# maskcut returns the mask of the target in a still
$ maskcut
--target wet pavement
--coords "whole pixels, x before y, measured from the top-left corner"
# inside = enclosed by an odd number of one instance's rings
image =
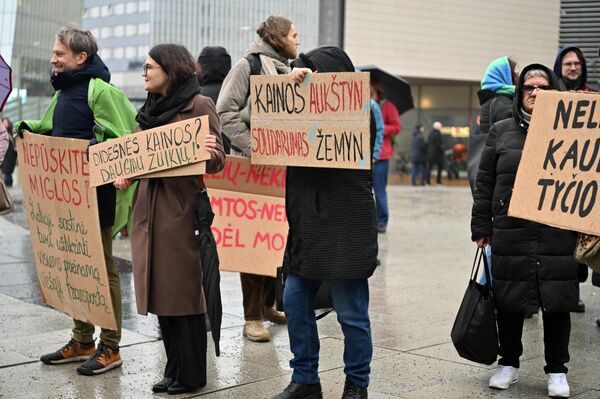
[[[466,285],[475,248],[469,239],[470,194],[468,188],[439,186],[426,187],[392,186],[389,190],[391,218],[387,233],[379,236],[381,265],[370,280],[370,310],[374,348],[369,396],[375,398],[547,398],[546,381],[543,371],[543,340],[541,315],[526,321],[523,336],[524,349],[519,382],[507,391],[492,391],[486,386],[494,366],[482,366],[459,358],[450,341],[449,332]],[[68,340],[71,324],[69,317],[41,304],[25,216],[20,191],[16,187],[11,189],[16,201],[16,211],[0,216],[0,398],[146,398],[167,396],[151,394],[151,385],[161,379],[165,358],[156,318],[137,315],[131,273],[129,239],[114,239],[114,254],[118,257],[123,295],[123,334],[122,347],[123,367],[99,376],[87,377],[76,375],[75,365],[47,366],[37,361],[40,355],[58,348]],[[196,394],[182,397],[233,398],[269,398],[282,390],[290,380],[288,335],[285,326],[267,325],[274,337],[270,343],[252,343],[242,337],[243,314],[238,274],[224,272],[221,277],[224,315],[220,357],[215,357],[211,344],[208,353],[208,385]],[[572,314],[571,355],[569,378],[573,398],[600,398],[600,330],[593,321],[600,316],[600,290],[585,282],[581,295],[588,308],[585,314]],[[318,322],[321,341],[320,373],[325,398],[339,398],[343,389],[343,336],[333,313]]]

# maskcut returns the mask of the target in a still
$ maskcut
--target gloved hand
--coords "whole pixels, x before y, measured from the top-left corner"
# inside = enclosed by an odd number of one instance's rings
[[[31,131],[30,127],[27,125],[25,121],[20,121],[16,123],[14,131],[15,129],[17,136],[21,139],[23,139],[23,132],[26,130]]]

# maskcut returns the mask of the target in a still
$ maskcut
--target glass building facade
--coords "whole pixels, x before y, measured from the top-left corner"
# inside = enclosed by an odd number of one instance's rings
[[[53,90],[49,83],[48,76],[51,70],[50,59],[56,31],[68,22],[81,23],[83,0],[60,0],[56,1],[38,0],[2,0],[0,8],[0,52],[13,69],[13,88],[22,96],[47,96],[52,94]]]
[[[307,0],[300,2],[287,0],[85,0],[83,15],[83,26],[91,31],[98,40],[101,56],[113,74],[113,82],[132,98],[144,98],[145,94],[140,76],[141,68],[149,49],[154,45],[167,42],[174,42],[186,46],[196,58],[204,46],[223,46],[228,50],[234,63],[244,55],[247,48],[256,36],[255,32],[260,21],[272,14],[285,16],[293,21],[298,31],[301,44],[301,52],[317,47],[319,39],[319,0]]]

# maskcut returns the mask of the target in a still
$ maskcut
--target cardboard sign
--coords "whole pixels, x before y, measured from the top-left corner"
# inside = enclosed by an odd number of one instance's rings
[[[205,184],[209,188],[219,189],[229,191],[248,193],[284,198],[285,196],[285,190],[286,168],[279,166],[264,166],[260,167],[252,164],[250,158],[234,156],[228,155],[223,170],[215,174],[207,174],[203,176]],[[262,173],[258,173],[260,168],[263,169]]]
[[[516,179],[509,210],[509,215],[571,230],[600,235],[600,203],[598,196],[600,177],[600,94],[543,91],[538,94]]]
[[[208,116],[205,115],[127,135],[118,139],[109,140],[89,147],[90,169],[90,185],[94,187],[120,179],[129,178],[178,167],[210,159],[210,155],[204,145],[204,140],[209,132]]]
[[[140,176],[137,178],[157,178],[168,177],[187,176],[191,176],[204,175],[206,172],[206,161],[202,161],[195,163],[191,164],[174,168],[152,173]]]
[[[270,276],[276,276],[276,267],[281,266],[288,233],[288,226],[285,209],[285,167],[267,166],[262,174],[257,174],[257,165],[251,165],[249,158],[228,156],[224,168],[220,173],[204,176],[215,217],[213,222],[212,229],[217,244],[221,270],[247,273]]]
[[[25,132],[23,140],[18,140],[19,177],[21,181],[36,267],[43,299],[48,305],[77,319],[116,331],[116,325],[103,251],[96,195],[96,190],[89,188],[88,162],[86,158],[87,140],[56,138]]]
[[[270,76],[272,75],[251,76],[251,147],[252,163],[260,164],[358,169],[371,169],[370,128],[370,98],[369,73],[316,73],[307,77],[303,83],[296,82],[288,75]]]

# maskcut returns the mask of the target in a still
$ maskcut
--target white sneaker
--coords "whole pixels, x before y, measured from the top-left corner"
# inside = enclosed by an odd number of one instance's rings
[[[504,390],[509,388],[510,386],[518,381],[518,375],[519,369],[511,366],[504,366],[500,365],[494,375],[490,378],[489,383],[490,388],[500,389]]]
[[[548,396],[555,398],[568,398],[570,395],[570,388],[565,373],[548,373]]]

